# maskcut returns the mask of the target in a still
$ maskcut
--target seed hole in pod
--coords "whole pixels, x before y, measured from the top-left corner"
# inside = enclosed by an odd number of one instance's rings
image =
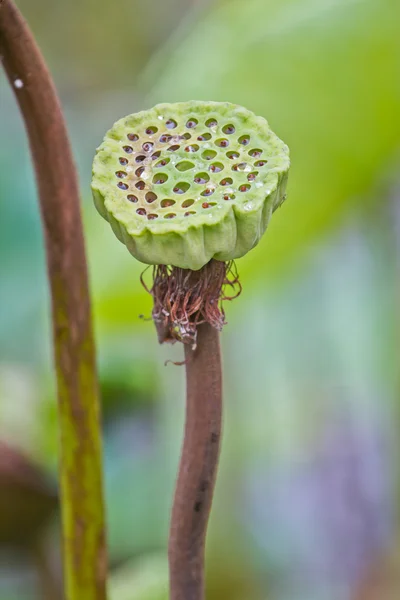
[[[154,144],[151,142],[145,142],[142,146],[142,148],[144,152],[149,152],[153,150]]]
[[[226,153],[227,157],[232,160],[239,158],[239,153],[238,153],[234,151],[230,151]]]
[[[190,184],[187,182],[178,182],[173,189],[173,192],[177,194],[182,194],[188,191],[190,187]]]
[[[222,130],[223,132],[224,133],[229,135],[235,133],[235,128],[232,123],[227,125],[225,125]]]
[[[131,141],[136,141],[140,138],[139,137],[138,135],[133,133],[129,133],[128,135],[127,133],[127,138]]]
[[[172,135],[168,134],[162,134],[159,139],[160,142],[163,143],[169,143],[171,141],[172,137]]]
[[[143,155],[137,155],[135,158],[135,162],[139,163],[144,161],[146,157]]]
[[[145,182],[143,181],[138,181],[135,185],[136,188],[140,190],[143,190],[145,187]]]
[[[248,135],[242,135],[238,140],[240,144],[244,145],[248,145],[250,141],[250,136]]]
[[[184,216],[187,217],[191,215],[197,214],[196,213],[196,211],[188,211],[184,213]]]
[[[220,147],[223,148],[225,148],[229,146],[229,142],[228,139],[222,138],[217,140],[216,140],[215,144]]]
[[[129,194],[127,197],[127,199],[131,202],[135,203],[139,201],[138,200],[137,196],[133,195],[134,194]]]
[[[151,157],[152,160],[155,160],[159,158],[161,154],[161,151],[156,151],[158,152],[153,153]]]
[[[146,215],[146,209],[142,208],[138,208],[136,211],[136,213],[143,216]]]
[[[207,183],[210,179],[209,175],[207,173],[201,172],[203,173],[198,173],[194,178],[194,182],[198,184],[203,184]]]
[[[235,195],[233,194],[224,194],[223,197],[224,200],[226,201],[230,200],[235,199]]]
[[[253,149],[248,152],[249,155],[255,158],[256,158],[260,157],[263,151],[264,150],[260,149],[256,148],[258,149]]]
[[[251,186],[248,184],[244,184],[240,186],[239,189],[240,192],[245,192],[249,190]]]
[[[145,170],[145,168],[146,167],[142,166],[137,169],[136,168],[135,174],[137,177],[141,177],[141,176]]]
[[[183,172],[191,169],[195,166],[192,162],[188,161],[182,161],[178,163],[175,166],[177,170]]]
[[[259,160],[261,161],[257,161],[254,163],[256,167],[262,167],[266,165],[268,161],[266,160]]]
[[[152,213],[151,213],[147,215],[147,219],[149,220],[153,220],[158,218],[158,214]]]
[[[168,119],[166,122],[166,127],[169,129],[173,129],[177,127],[177,123],[176,121],[172,119]]]
[[[126,146],[128,145],[124,146],[123,145],[123,149],[126,153],[131,154],[133,152],[133,148],[130,146]]]
[[[254,171],[256,172],[252,172],[247,175],[248,182],[249,181],[254,181],[256,178],[258,174],[258,171]]]
[[[211,207],[216,206],[216,202],[203,202],[202,204],[202,208],[206,209]]]
[[[174,213],[169,213],[163,218],[171,219],[176,217],[176,214]]]
[[[217,154],[217,152],[213,150],[207,149],[203,151],[202,155],[201,155],[203,159],[208,160],[212,160]]]
[[[160,204],[162,208],[164,208],[172,206],[176,203],[175,200],[169,199],[163,199]]]
[[[193,199],[188,199],[184,201],[181,203],[182,208],[187,208],[193,205],[194,201]]]
[[[159,173],[153,176],[153,183],[156,184],[161,184],[165,183],[168,179],[168,175],[165,173]]]
[[[230,177],[226,178],[225,178],[220,181],[220,185],[223,186],[232,185],[233,181]]]
[[[149,203],[151,203],[157,200],[157,195],[155,193],[151,192],[147,192],[145,196],[146,201]]]
[[[193,144],[186,147],[185,146],[185,151],[188,152],[197,152],[199,150],[199,146],[197,144]]]
[[[225,166],[221,163],[217,162],[216,163],[212,163],[209,167],[209,170],[216,173],[222,171],[224,167]]]
[[[123,165],[127,165],[129,160],[124,157],[120,157],[119,160],[120,164]]]
[[[197,140],[202,141],[206,141],[211,139],[211,134],[207,132],[202,134],[197,137]]]
[[[201,194],[201,196],[207,197],[212,195],[213,194],[215,190],[212,188],[206,188]]]
[[[211,128],[212,127],[216,127],[218,124],[217,120],[213,118],[211,118],[207,120],[205,124],[206,126]]]
[[[121,179],[126,177],[127,175],[127,173],[123,171],[118,171],[115,173],[117,177]]]
[[[194,118],[190,118],[186,123],[186,127],[189,128],[195,128],[198,123],[198,120]]]
[[[158,132],[158,128],[154,126],[149,126],[145,131],[146,134],[149,135],[153,135]]]
[[[244,171],[246,169],[247,165],[247,163],[240,163],[232,166],[232,170],[235,171]]]
[[[117,186],[121,189],[123,190],[127,190],[129,186],[126,183],[122,182],[118,182]]]
[[[171,152],[178,150],[180,147],[180,145],[173,145],[169,147],[168,150],[169,151],[173,151]]]
[[[179,136],[180,139],[184,139],[187,140],[191,139],[192,135],[188,132],[184,133],[183,135]]]
[[[155,166],[156,168],[166,166],[170,161],[170,159],[169,158],[165,158],[158,162],[157,162]]]

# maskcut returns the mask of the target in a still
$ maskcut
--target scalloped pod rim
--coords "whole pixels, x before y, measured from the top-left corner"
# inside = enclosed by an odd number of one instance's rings
[[[116,236],[138,260],[146,264],[163,264],[195,270],[199,269],[212,259],[226,261],[243,256],[257,244],[267,227],[272,213],[284,200],[290,162],[288,148],[270,129],[266,120],[240,106],[228,103],[190,101],[172,104],[160,104],[151,109],[130,115],[116,122],[107,133],[94,158],[92,188],[95,205],[98,211],[110,224]]]

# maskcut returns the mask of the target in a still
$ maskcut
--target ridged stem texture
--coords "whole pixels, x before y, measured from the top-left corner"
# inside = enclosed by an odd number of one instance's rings
[[[65,124],[55,89],[41,54],[27,25],[12,0],[0,0],[0,53],[3,64],[24,118],[36,173],[47,258],[48,273],[51,291],[54,351],[58,386],[60,441],[59,469],[61,482],[65,593],[66,600],[106,600],[106,569],[99,399],[91,318],[87,273],[77,180]]]
[[[198,326],[196,350],[189,345],[185,345],[185,351],[187,382],[187,399],[185,432],[171,521],[169,545],[170,587],[170,600],[204,600],[205,594],[204,566],[206,534],[216,479],[219,455],[222,420],[222,386],[221,357],[218,331],[207,322]]]

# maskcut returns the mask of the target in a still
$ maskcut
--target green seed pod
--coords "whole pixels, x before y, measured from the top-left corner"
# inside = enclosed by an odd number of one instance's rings
[[[160,104],[149,110],[133,114],[116,122],[106,135],[94,158],[92,187],[95,204],[100,214],[109,221],[117,237],[137,259],[146,264],[168,265],[197,271],[211,260],[228,261],[242,256],[257,244],[266,229],[272,213],[284,201],[289,165],[288,147],[270,130],[266,120],[239,106],[229,103],[191,101],[173,104]]]

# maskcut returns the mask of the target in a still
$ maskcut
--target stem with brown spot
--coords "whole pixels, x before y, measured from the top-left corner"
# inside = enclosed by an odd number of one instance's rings
[[[4,67],[24,118],[35,168],[45,240],[52,305],[53,339],[58,388],[60,435],[60,473],[62,498],[64,562],[66,600],[106,600],[106,567],[99,399],[86,264],[77,179],[63,116],[53,83],[40,52],[28,27],[12,0],[0,0],[0,53]]]
[[[219,332],[208,323],[198,325],[197,338],[197,347],[194,351],[189,345],[185,345],[186,370],[187,374],[187,400],[185,432],[171,521],[169,545],[170,587],[170,600],[203,600],[205,592],[204,567],[205,542],[218,465],[222,422],[222,376]]]

